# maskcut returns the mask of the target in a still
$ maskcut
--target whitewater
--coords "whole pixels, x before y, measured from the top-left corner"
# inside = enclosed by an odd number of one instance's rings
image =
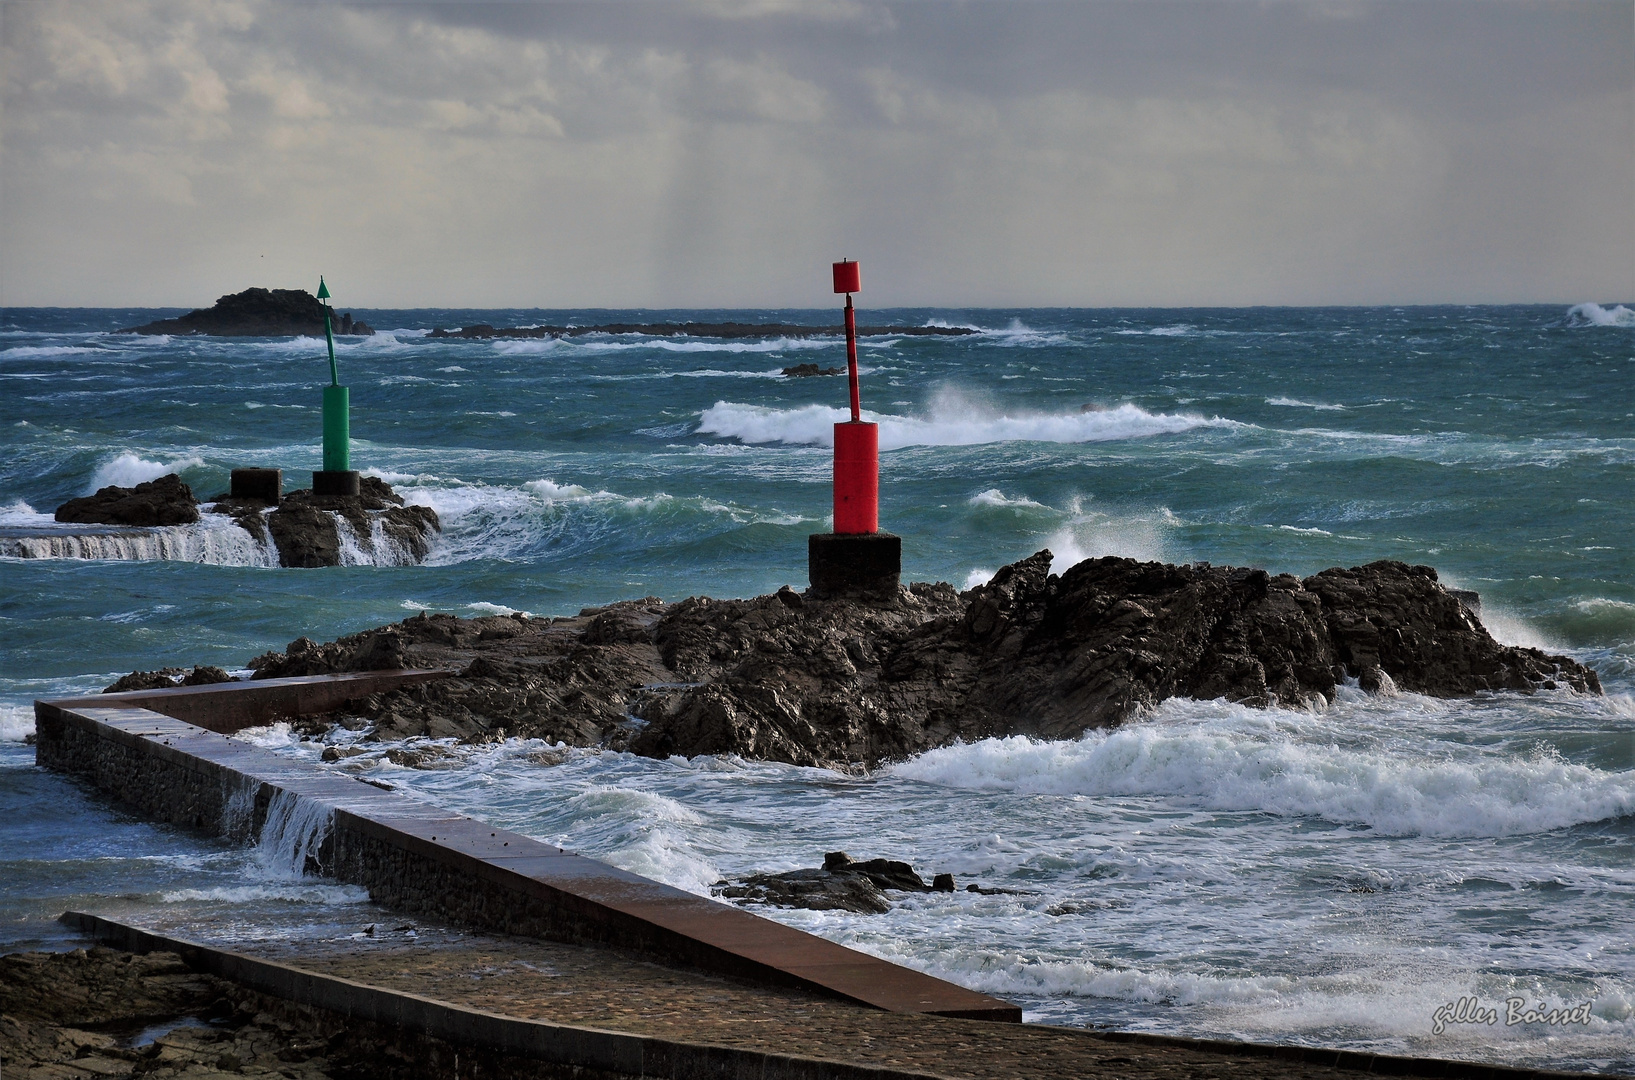
[[[881,524],[904,537],[904,577],[969,587],[1044,546],[1058,571],[1093,555],[1257,566],[1300,574],[1390,557],[1437,567],[1445,583],[1481,593],[1483,621],[1501,641],[1564,652],[1598,669],[1606,696],[1494,694],[1455,702],[1343,687],[1332,703],[1302,711],[1174,700],[1120,728],[1058,742],[1013,737],[945,748],[859,776],[717,757],[663,761],[517,740],[481,747],[445,744],[434,768],[405,768],[359,731],[312,740],[277,725],[241,737],[706,895],[723,876],[817,865],[826,850],[895,857],[994,891],[906,896],[886,915],[766,910],[769,917],[1022,1004],[1028,1020],[1583,1069],[1635,1071],[1635,437],[1635,318],[1628,303],[1587,301],[1570,307],[870,312],[867,322],[972,326],[964,338],[865,339],[861,349],[864,411],[881,425]],[[225,489],[231,467],[280,466],[292,488],[319,464],[319,393],[328,365],[315,339],[142,338],[110,331],[179,312],[7,308],[0,315],[0,829],[0,946],[71,947],[53,917],[79,906],[224,941],[348,936],[379,917],[361,890],[309,875],[329,808],[291,803],[257,836],[219,842],[144,821],[32,763],[33,698],[97,690],[128,670],[211,662],[230,670],[301,635],[323,640],[419,613],[560,615],[623,597],[747,596],[805,584],[805,535],[828,528],[832,424],[846,415],[843,380],[782,376],[791,363],[836,364],[844,346],[834,339],[655,339],[627,334],[539,341],[428,339],[432,327],[707,320],[833,323],[830,312],[364,311],[377,336],[338,344],[341,379],[352,387],[353,463],[439,513],[445,528],[423,566],[356,544],[350,566],[294,572],[222,515],[161,531],[58,526],[50,512],[67,498],[176,471],[205,499]],[[1437,1008],[1469,996],[1495,1008],[1516,995],[1553,1010],[1589,1006],[1587,1024],[1450,1025],[1434,1031]],[[365,751],[325,765],[327,746]]]

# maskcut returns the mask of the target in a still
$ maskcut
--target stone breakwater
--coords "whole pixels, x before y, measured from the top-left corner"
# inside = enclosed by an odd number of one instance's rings
[[[647,957],[762,983],[794,986],[884,1009],[1019,1022],[1017,1006],[893,965],[791,928],[323,768],[297,762],[223,734],[284,716],[338,706],[373,683],[424,680],[427,672],[402,672],[151,690],[94,698],[36,702],[36,761],[43,767],[80,776],[109,795],[157,819],[239,840],[258,837],[262,854],[293,876],[314,873],[368,888],[372,900],[388,907],[509,934],[630,949]],[[160,710],[207,719],[211,730],[181,720]]]
[[[788,588],[754,599],[629,600],[562,618],[420,616],[320,645],[306,637],[248,662],[261,678],[400,667],[443,668],[454,677],[372,695],[325,722],[373,726],[372,738],[453,737],[478,743],[515,735],[628,750],[651,756],[721,754],[838,769],[870,767],[958,741],[1013,734],[1065,739],[1118,723],[1170,697],[1217,698],[1259,707],[1320,705],[1349,677],[1371,692],[1407,691],[1440,697],[1559,688],[1599,694],[1596,672],[1566,657],[1500,644],[1481,626],[1474,598],[1444,589],[1433,568],[1386,561],[1299,578],[1252,569],[1093,559],[1052,575],[1048,550],[1001,569],[988,584],[960,593],[947,584],[914,584],[885,600],[815,599]]]

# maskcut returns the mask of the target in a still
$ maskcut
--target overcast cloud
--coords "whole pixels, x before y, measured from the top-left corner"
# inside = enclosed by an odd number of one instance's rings
[[[320,5],[221,0],[89,3],[0,1],[0,304],[194,306],[253,284],[311,289],[324,272],[343,306],[828,306],[827,263],[844,255],[863,261],[866,306],[1630,301],[1635,295],[1635,14],[1630,3],[871,3],[866,0]]]

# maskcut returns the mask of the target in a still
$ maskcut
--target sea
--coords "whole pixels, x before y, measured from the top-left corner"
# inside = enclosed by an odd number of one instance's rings
[[[1077,740],[984,739],[855,775],[719,757],[660,760],[518,740],[450,750],[435,769],[402,768],[375,750],[346,764],[416,796],[704,895],[724,877],[818,865],[827,850],[908,860],[923,874],[952,872],[962,891],[899,897],[888,915],[766,909],[767,917],[1023,1005],[1028,1021],[1635,1074],[1635,311],[1622,303],[1567,306],[862,311],[863,324],[972,327],[972,335],[871,337],[859,346],[864,414],[880,423],[881,526],[902,536],[905,579],[975,586],[1003,565],[1048,547],[1058,571],[1093,556],[1254,566],[1301,575],[1388,558],[1435,566],[1445,584],[1480,592],[1482,621],[1500,641],[1568,654],[1599,672],[1606,695],[1500,693],[1453,701],[1343,687],[1328,705],[1298,710],[1180,699]],[[354,310],[379,332],[336,342],[340,380],[350,387],[353,465],[439,513],[445,529],[422,566],[386,549],[325,570],[289,570],[223,516],[131,537],[54,524],[52,510],[68,498],[176,472],[204,499],[226,490],[232,467],[282,467],[290,489],[320,465],[320,390],[329,372],[323,340],[139,336],[114,332],[179,310],[5,309],[0,322],[0,950],[75,947],[55,915],[88,908],[230,944],[347,937],[383,917],[355,887],[304,877],[269,845],[240,846],[153,823],[32,762],[33,699],[96,691],[130,670],[211,664],[231,670],[302,635],[322,641],[424,612],[562,614],[630,597],[751,596],[806,583],[806,536],[830,527],[832,423],[847,416],[844,378],[783,376],[789,365],[845,366],[838,337],[431,339],[432,327],[710,320],[835,325],[838,311]],[[276,725],[241,737],[314,763],[326,745]]]

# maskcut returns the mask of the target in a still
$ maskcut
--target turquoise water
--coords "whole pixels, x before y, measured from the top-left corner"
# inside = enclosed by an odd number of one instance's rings
[[[1601,672],[1607,697],[1499,695],[1467,703],[1347,691],[1320,714],[1176,701],[1120,731],[1060,744],[1010,739],[947,749],[863,778],[733,761],[654,762],[585,750],[544,768],[521,742],[464,755],[458,768],[432,773],[353,759],[434,800],[702,892],[724,873],[812,865],[824,849],[886,854],[1028,895],[913,899],[885,918],[783,913],[788,922],[1023,1002],[1032,1018],[1580,1067],[1635,1066],[1635,383],[1635,314],[1618,306],[1476,308],[864,312],[863,322],[978,326],[971,337],[870,339],[861,346],[864,408],[882,423],[881,525],[904,536],[905,575],[964,586],[1046,545],[1062,567],[1091,554],[1255,565],[1302,574],[1387,557],[1434,564],[1447,582],[1482,592],[1484,620],[1500,639],[1568,652]],[[10,824],[0,835],[8,943],[56,940],[43,918],[73,903],[114,902],[170,919],[284,928],[349,920],[355,892],[279,878],[249,854],[127,819],[31,766],[29,700],[102,685],[129,669],[209,662],[230,668],[302,634],[323,640],[424,610],[557,614],[625,596],[749,595],[804,582],[805,539],[829,514],[829,427],[845,403],[841,379],[783,379],[783,365],[842,358],[838,340],[431,341],[429,327],[687,318],[831,322],[833,312],[431,311],[355,311],[383,332],[339,345],[342,379],[352,387],[353,463],[439,511],[447,528],[426,565],[280,570],[232,527],[188,529],[107,560],[0,558],[0,792]],[[204,497],[224,489],[232,466],[281,466],[294,487],[319,463],[318,386],[328,378],[321,341],[137,338],[107,331],[176,312],[11,310],[0,313],[0,537],[42,533],[56,504],[97,487],[177,471]],[[1436,1005],[1470,994],[1498,1004],[1515,992],[1560,1004],[1595,1002],[1590,1025],[1430,1029]],[[315,758],[320,748],[275,730],[254,736],[283,752]]]

